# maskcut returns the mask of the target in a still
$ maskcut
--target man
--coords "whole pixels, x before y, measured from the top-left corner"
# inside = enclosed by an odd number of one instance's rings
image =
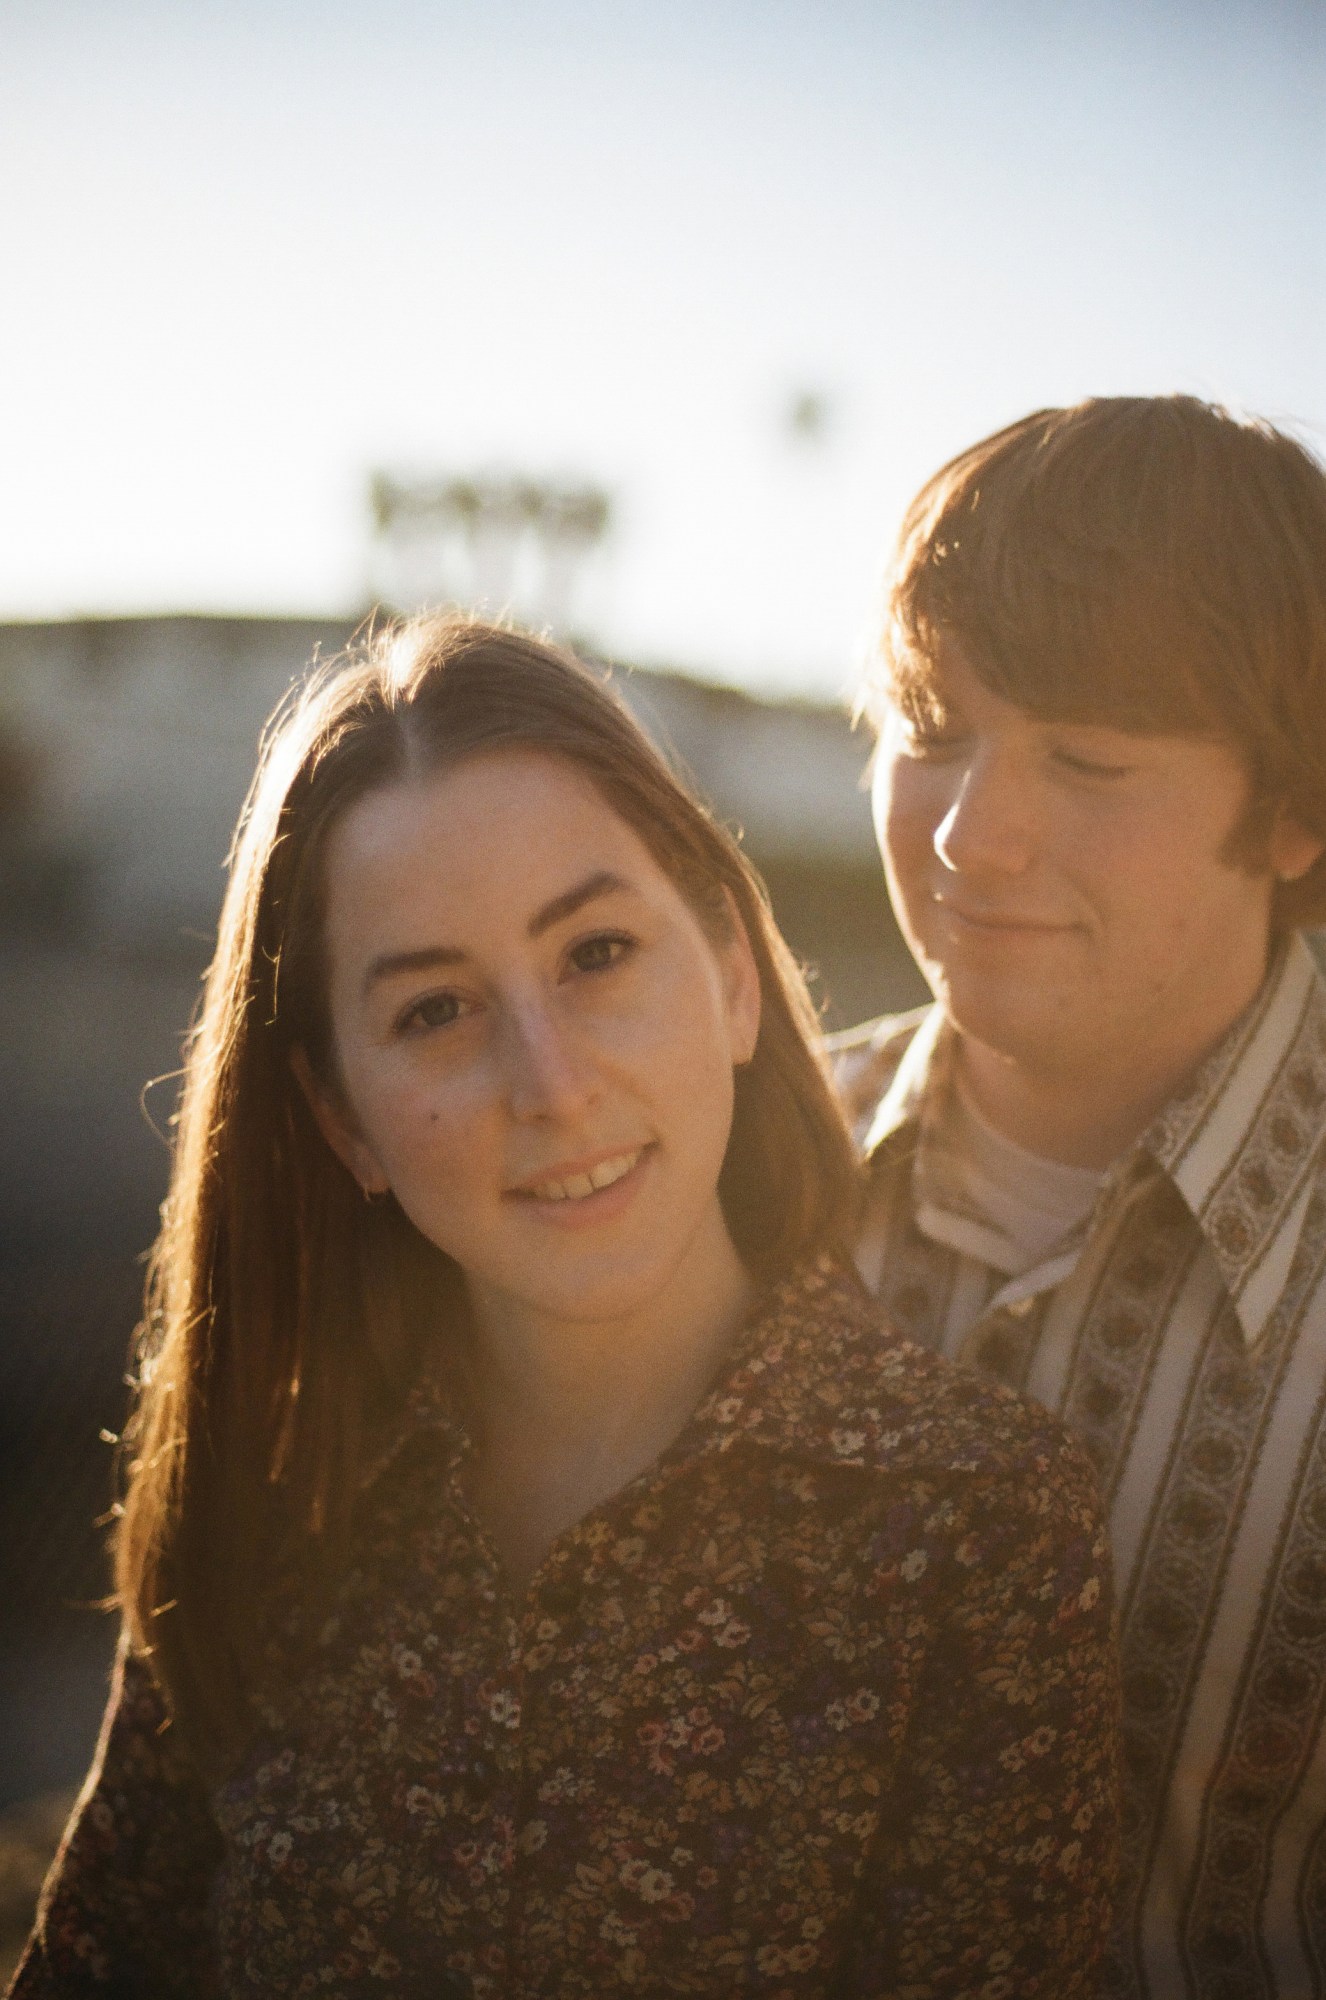
[[[861,1266],[894,1320],[920,1341],[1042,1400],[1088,1443],[1112,1513],[1125,1688],[1125,1856],[1120,1925],[1105,1984],[1111,1995],[1326,1996],[1326,986],[1301,933],[1326,918],[1326,472],[1292,439],[1188,398],[1108,399],[1038,413],[963,454],[934,478],[909,510],[892,575],[877,686],[876,820],[895,910],[937,1003],[838,1038],[838,1063],[872,1166]]]

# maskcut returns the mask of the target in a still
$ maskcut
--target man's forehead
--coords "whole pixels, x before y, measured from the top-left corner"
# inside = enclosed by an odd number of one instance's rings
[[[1054,685],[1010,684],[1010,677],[972,644],[951,634],[938,635],[926,648],[914,647],[892,659],[881,689],[883,703],[907,719],[941,719],[988,707],[1005,710],[1027,725],[1108,732],[1151,747],[1157,756],[1199,743],[1225,750],[1247,768],[1246,748],[1228,734],[1194,717],[1189,728],[1166,716],[1166,726],[1149,726],[1128,690],[1114,686],[1106,676],[1090,683],[1079,677]]]

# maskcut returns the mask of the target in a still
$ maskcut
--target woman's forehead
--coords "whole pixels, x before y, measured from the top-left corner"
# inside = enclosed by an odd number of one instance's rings
[[[344,813],[329,835],[325,861],[326,916],[332,944],[374,951],[381,933],[506,923],[525,927],[556,898],[569,894],[592,877],[650,894],[669,884],[640,837],[602,795],[588,774],[563,757],[524,749],[484,750],[443,771],[409,776],[368,792]]]
[[[536,748],[503,746],[476,750],[456,762],[410,771],[367,790],[338,816],[327,843],[332,866],[349,854],[372,854],[390,860],[418,844],[456,846],[480,836],[486,849],[517,843],[532,823],[544,825],[547,839],[574,831],[582,836],[612,838],[616,828],[627,838],[636,837],[584,768],[566,756]]]

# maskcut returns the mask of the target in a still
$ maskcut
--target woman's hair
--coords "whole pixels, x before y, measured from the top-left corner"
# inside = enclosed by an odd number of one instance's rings
[[[150,1655],[169,1701],[203,1757],[221,1758],[242,1722],[263,1578],[289,1546],[336,1547],[374,1435],[408,1386],[424,1345],[444,1333],[462,1307],[457,1267],[408,1221],[392,1197],[370,1203],[318,1131],[291,1064],[300,1049],[322,1088],[337,1090],[323,935],[324,858],[329,832],[349,807],[375,789],[443,771],[476,752],[534,748],[575,766],[642,842],[716,944],[732,936],[733,910],[747,931],[759,973],[763,1015],[753,1058],[736,1072],[734,1121],[718,1188],[729,1231],[748,1269],[765,1281],[821,1248],[847,1252],[856,1216],[858,1181],[852,1145],[816,1046],[816,1018],[801,974],[775,926],[763,885],[735,841],[671,771],[605,683],[568,654],[518,631],[453,616],[384,629],[307,683],[274,719],[236,839],[216,950],[187,1052],[170,1188],[149,1270],[136,1409],[125,1437],[126,1488],[115,1540],[118,1591],[132,1644]]]
[[[1267,832],[1282,808],[1309,832],[1326,837],[1326,469],[1296,440],[1261,420],[1244,421],[1195,397],[1108,397],[1036,412],[962,452],[923,486],[906,515],[889,577],[876,692],[917,711],[933,702],[937,651],[947,635],[989,689],[1043,719],[1106,724],[1145,734],[1178,734],[1222,740],[1234,750],[1251,778],[1250,803],[1230,845],[1229,859],[1261,866]],[[1325,855],[1301,879],[1276,886],[1276,928],[1326,920]]]

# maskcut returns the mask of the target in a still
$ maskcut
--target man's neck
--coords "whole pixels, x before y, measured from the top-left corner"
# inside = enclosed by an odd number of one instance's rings
[[[1100,1095],[1081,1089],[1077,1079],[1038,1073],[1009,1060],[967,1037],[961,1038],[959,1058],[964,1081],[976,1110],[996,1131],[1040,1158],[1078,1167],[1104,1169],[1142,1133],[1171,1092],[1158,1086],[1122,1095],[1117,1089]]]
[[[1103,1170],[1121,1156],[1144,1132],[1255,999],[1256,988],[1197,1044],[1168,1048],[1140,1035],[1114,1048],[1098,1047],[1090,1061],[1066,1068],[1012,1058],[959,1031],[958,1054],[962,1079],[975,1110],[998,1132],[1039,1157],[1071,1166]]]

